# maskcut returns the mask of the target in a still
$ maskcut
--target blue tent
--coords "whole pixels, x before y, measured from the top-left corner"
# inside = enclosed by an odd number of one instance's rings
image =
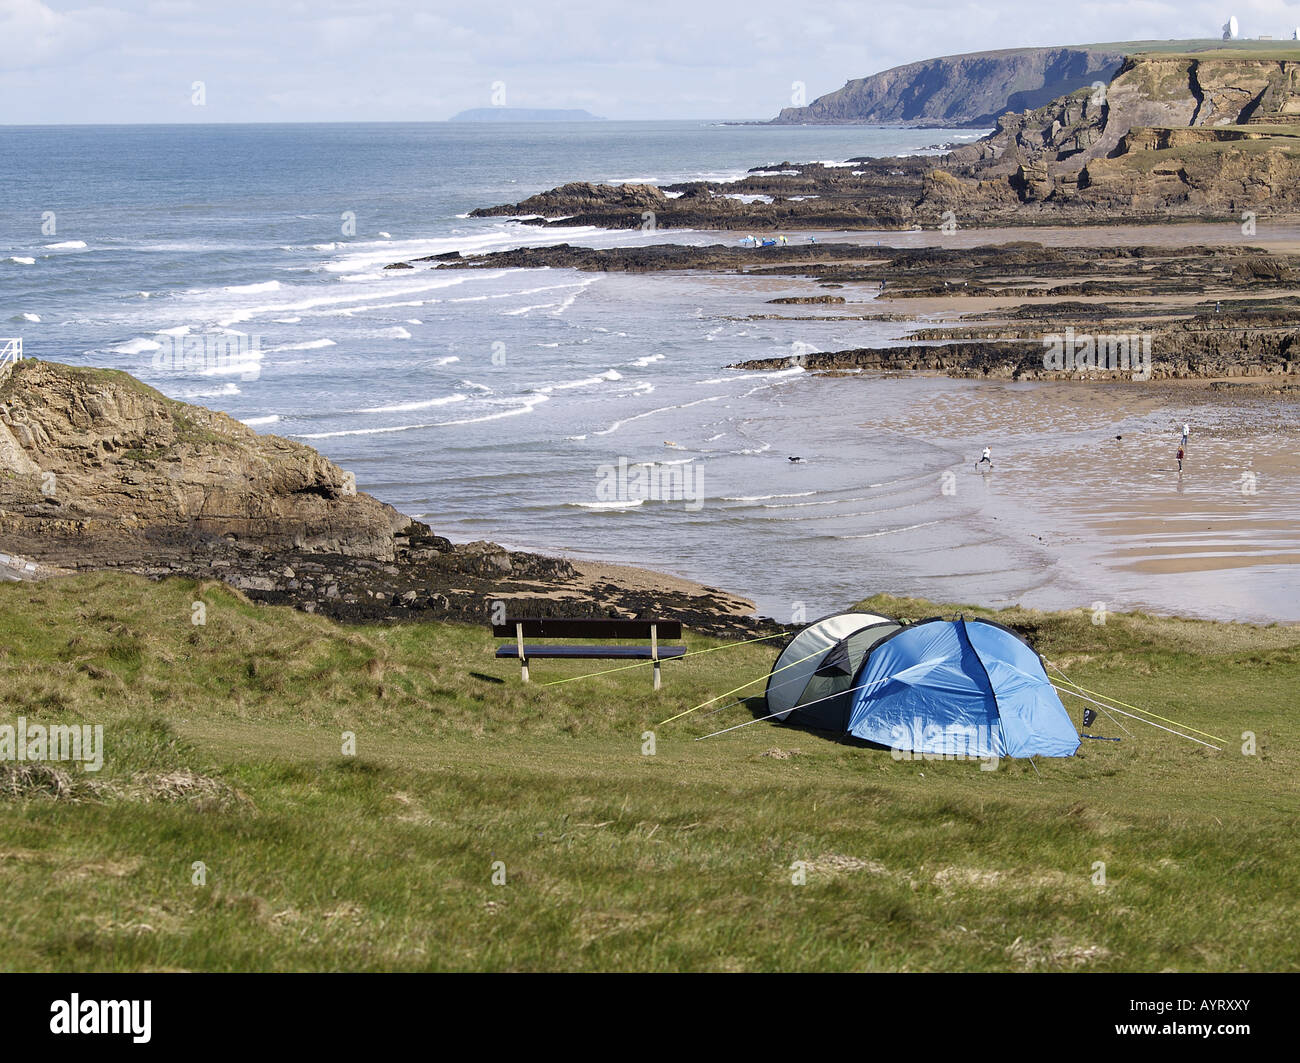
[[[906,626],[874,643],[854,671],[837,682],[833,695],[799,703],[781,718],[823,728],[829,726],[865,740],[912,753],[989,758],[993,757],[1072,756],[1079,746],[1079,736],[1046,675],[1040,656],[1014,632],[991,621],[933,619]],[[828,721],[827,703],[834,708]]]

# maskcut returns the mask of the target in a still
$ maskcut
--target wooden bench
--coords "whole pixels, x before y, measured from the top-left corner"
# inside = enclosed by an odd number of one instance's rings
[[[507,618],[504,623],[491,626],[495,637],[513,637],[516,641],[498,647],[494,656],[498,659],[517,658],[520,662],[523,683],[529,682],[529,659],[534,658],[642,660],[653,661],[653,687],[657,690],[661,685],[660,661],[684,657],[685,646],[660,646],[660,639],[681,640],[682,624],[675,621],[613,619],[525,618]],[[524,639],[600,639],[649,640],[648,646],[574,644],[561,646],[527,643]]]

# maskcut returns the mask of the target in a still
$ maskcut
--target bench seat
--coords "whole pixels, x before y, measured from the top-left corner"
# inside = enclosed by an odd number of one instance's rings
[[[650,646],[594,646],[580,645],[554,646],[525,644],[523,650],[524,658],[587,659],[613,659],[652,660],[654,655]],[[658,659],[663,660],[681,658],[686,652],[685,646],[659,646]],[[516,644],[506,644],[497,647],[495,655],[496,659],[518,658],[520,653]]]

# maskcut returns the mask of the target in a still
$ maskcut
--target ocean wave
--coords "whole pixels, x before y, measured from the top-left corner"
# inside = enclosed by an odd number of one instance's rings
[[[315,350],[337,345],[335,340],[327,338],[278,346],[268,349],[266,353],[274,353],[296,351]]]
[[[560,304],[556,302],[548,303],[536,304],[502,312],[502,316],[520,316],[536,310],[559,306]]]
[[[690,408],[699,405],[723,400],[730,396],[720,395],[705,398],[682,404],[663,407],[631,416],[622,420],[616,421],[607,428],[593,433],[598,436],[609,435],[632,422],[674,410]]]
[[[316,295],[290,302],[233,309],[232,314],[219,322],[223,325],[231,325],[266,315],[305,312],[328,313],[319,308],[355,302],[364,297],[354,292],[345,294]],[[396,295],[414,295],[456,286],[474,279],[492,280],[500,273],[473,278],[469,276],[443,277],[414,284],[396,291],[389,289],[374,293],[374,298]],[[186,294],[204,295],[209,293],[202,290],[195,290]]]
[[[114,353],[132,355],[161,349],[161,344],[156,341],[138,337],[109,349]]]
[[[415,424],[365,429],[344,430],[319,433],[309,433],[299,434],[294,438],[305,439],[325,439],[343,437],[398,433],[413,430],[437,427],[432,423]]]
[[[515,408],[477,417],[438,422],[438,426],[454,426],[479,423],[512,417],[530,413],[542,402],[549,400],[549,396],[544,394],[535,394],[524,399],[486,400],[491,403],[504,402],[518,402]]]
[[[747,502],[764,501],[782,498],[794,498],[811,496],[817,492],[811,491],[804,492],[766,495],[758,496],[722,496],[721,501]]]
[[[423,409],[433,408],[465,401],[468,397],[460,393],[454,395],[425,400],[418,400],[378,407],[363,408],[351,412],[364,414],[407,412]]]
[[[47,250],[75,250],[86,249],[87,245],[84,241],[74,240],[48,244],[44,245]]]
[[[662,354],[657,354],[636,359],[626,364],[632,367],[642,368],[647,367],[651,364],[665,360],[666,356]]]
[[[41,319],[39,315],[27,312],[22,312],[11,317],[10,320],[16,322],[40,323]]]
[[[419,307],[425,305],[425,300],[405,300],[392,302],[368,304],[336,308],[320,312],[326,316],[352,316],[356,314],[386,309],[407,308]]]
[[[259,427],[279,422],[280,418],[279,415],[267,415],[242,419],[242,423],[250,427]]]
[[[875,538],[923,528],[941,523],[939,520],[933,520],[907,526],[882,530],[877,532],[836,536],[836,538],[848,540]]]
[[[278,279],[245,285],[227,286],[221,290],[234,294],[254,294],[281,290],[282,286]]]
[[[35,259],[31,257],[19,256],[12,256],[7,259],[10,263],[25,265],[35,265]]]
[[[643,498],[618,501],[574,502],[565,503],[566,505],[595,511],[614,511],[630,509],[641,506],[647,500]]]
[[[549,394],[556,391],[566,390],[583,387],[589,387],[605,382],[617,381],[623,379],[621,374],[612,368],[603,373],[567,382],[546,385],[533,389],[537,394]]]
[[[411,339],[412,335],[407,329],[401,326],[395,326],[379,330],[376,335],[381,338],[396,339]]]

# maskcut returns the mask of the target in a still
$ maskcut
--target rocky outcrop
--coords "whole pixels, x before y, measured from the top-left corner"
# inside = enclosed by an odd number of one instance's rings
[[[1080,335],[1074,352],[1078,360],[1067,365],[1062,357],[1053,362],[1043,334],[1027,339],[958,341],[950,343],[853,349],[800,356],[796,364],[791,358],[755,359],[727,367],[735,369],[769,371],[800,364],[806,371],[926,372],[961,378],[1025,380],[1121,378],[1132,379],[1174,379],[1236,377],[1272,377],[1292,390],[1300,390],[1293,382],[1300,369],[1300,340],[1290,327],[1265,334],[1255,330],[1174,328],[1144,331],[1120,338],[1124,345],[1109,340],[1116,356],[1094,337]],[[1145,344],[1150,353],[1149,366],[1142,353]],[[1092,349],[1081,346],[1092,338]]]
[[[471,212],[472,217],[486,217],[504,214],[533,214],[544,217],[552,217],[559,213],[584,214],[612,214],[625,215],[635,219],[635,226],[642,226],[644,213],[662,211],[669,200],[658,187],[647,185],[597,185],[587,182],[572,182],[531,197],[508,207],[482,208]]]
[[[1222,50],[1183,54],[1141,54],[1125,59],[1108,85],[1080,88],[1025,111],[1002,114],[992,135],[939,156],[850,160],[854,166],[780,163],[757,168],[739,182],[693,182],[664,187],[568,185],[514,204],[481,209],[479,215],[515,216],[536,225],[592,225],[614,228],[642,227],[653,214],[653,226],[762,231],[786,229],[890,229],[1051,224],[1149,223],[1196,217],[1238,218],[1245,212],[1274,215],[1300,213],[1300,58]]]
[[[291,549],[388,560],[394,556],[394,536],[411,522],[391,507],[357,491],[352,477],[310,448],[275,436],[262,436],[226,415],[176,402],[122,372],[69,367],[30,359],[16,364],[0,382],[0,537],[17,551],[68,564],[189,553],[196,545],[215,540],[255,543],[267,550]]]
[[[1125,55],[1113,46],[1010,49],[957,55],[908,64],[847,82],[843,88],[818,98],[806,106],[785,108],[772,124],[853,124],[949,127],[986,127],[1007,110],[1031,109],[1095,81],[1109,82]]]
[[[227,415],[172,400],[124,373],[28,360],[0,369],[0,580],[47,578],[73,570],[114,569],[160,578],[168,576],[220,579],[257,601],[294,606],[342,620],[449,619],[485,623],[499,601],[513,614],[563,616],[672,615],[696,631],[724,634],[756,630],[749,602],[711,589],[655,588],[640,577],[627,586],[608,579],[593,584],[575,563],[480,542],[457,545],[356,488],[351,475],[310,448],[276,436],[260,435]]]
[[[1300,209],[1300,127],[1273,124],[1293,121],[1300,112],[1300,60],[1252,58],[1237,54],[1208,53],[1204,55],[1143,55],[1128,58],[1103,93],[1083,89],[1034,110],[1000,117],[995,134],[952,152],[938,164],[951,180],[948,187],[928,186],[926,199],[937,208],[963,198],[974,216],[1005,214],[1006,198],[997,194],[1003,181],[1016,195],[1019,216],[1039,206],[1074,220],[1153,220],[1164,217],[1240,214],[1243,210],[1292,213]]]

